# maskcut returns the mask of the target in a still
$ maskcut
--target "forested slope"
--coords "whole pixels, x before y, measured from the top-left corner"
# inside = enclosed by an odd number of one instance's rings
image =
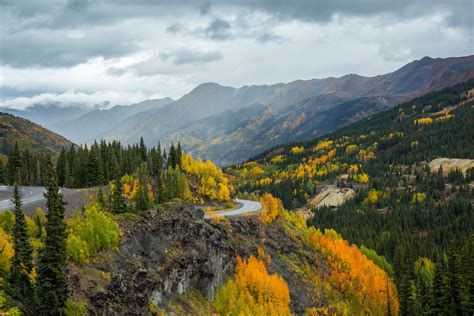
[[[474,238],[472,230],[474,226],[473,193],[474,170],[444,172],[430,169],[427,162],[439,157],[474,159],[474,99],[474,80],[417,98],[388,111],[373,116],[327,136],[313,141],[274,148],[253,160],[226,170],[236,177],[235,186],[245,197],[248,192],[270,192],[281,198],[286,206],[294,209],[305,204],[309,198],[325,187],[354,188],[357,194],[354,199],[336,208],[323,207],[314,209],[314,217],[309,219],[309,224],[321,228],[333,228],[351,242],[373,249],[386,258],[378,262],[394,275],[400,296],[400,310],[402,315],[435,314],[451,311],[461,314],[472,314],[474,282],[473,274]]]
[[[8,114],[0,112],[0,154],[7,155],[13,151],[16,141],[23,150],[27,149],[31,152],[39,153],[38,152],[55,154],[60,152],[63,147],[70,147],[72,143],[68,140],[61,136],[25,119]]]

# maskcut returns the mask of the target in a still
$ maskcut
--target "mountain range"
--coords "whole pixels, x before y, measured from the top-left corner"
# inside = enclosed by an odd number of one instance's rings
[[[241,162],[274,146],[292,141],[311,139],[420,95],[462,82],[474,77],[474,55],[462,57],[436,58],[425,57],[414,61],[391,73],[370,77],[351,74],[336,78],[301,80],[270,85],[254,85],[237,88],[222,86],[216,83],[203,83],[176,101],[169,99],[151,100],[128,106],[117,106],[108,110],[94,109],[80,115],[71,115],[68,119],[48,120],[38,116],[34,118],[15,111],[15,114],[28,117],[78,143],[90,142],[95,139],[118,140],[125,144],[136,143],[142,136],[147,145],[154,145],[159,141],[166,144],[180,141],[184,149],[196,156],[214,161],[220,165],[229,165]]]

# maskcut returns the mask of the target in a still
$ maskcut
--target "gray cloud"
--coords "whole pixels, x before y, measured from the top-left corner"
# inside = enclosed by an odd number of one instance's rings
[[[120,57],[130,53],[136,51],[137,47],[134,39],[126,35],[108,31],[98,32],[89,32],[85,34],[75,34],[63,31],[46,32],[42,30],[28,30],[12,34],[2,34],[2,44],[1,57],[2,63],[18,68],[35,67],[64,67],[73,66],[87,61],[90,59],[99,57],[108,58]]]
[[[224,40],[229,39],[232,37],[231,30],[231,26],[229,22],[219,18],[214,18],[209,24],[204,31],[206,37],[216,40]]]
[[[288,20],[295,19],[323,23],[329,21],[336,14],[355,16],[389,15],[397,19],[407,19],[430,14],[436,10],[450,15],[448,21],[452,26],[464,28],[471,37],[466,40],[472,40],[474,2],[470,0],[431,0],[428,6],[425,0],[362,0],[358,1],[328,0],[315,1],[311,0],[237,0],[233,1],[215,0],[176,0],[171,2],[166,0],[136,0],[132,2],[124,0],[107,0],[101,1],[79,0],[70,0],[66,2],[55,0],[2,0],[0,6],[5,20],[0,27],[2,35],[1,44],[1,63],[15,67],[65,67],[79,64],[96,57],[110,58],[124,56],[137,50],[133,29],[113,35],[108,29],[124,21],[143,18],[154,19],[167,15],[178,17],[187,14],[209,15],[218,10],[258,12],[264,12],[273,16],[278,20]],[[242,30],[231,21],[214,16],[205,28],[188,29],[181,23],[172,24],[167,28],[167,33],[195,36],[217,41],[239,38],[253,38],[261,44],[282,39],[270,30]],[[86,36],[82,38],[69,38],[66,33],[72,30],[86,31]]]
[[[161,59],[165,61],[169,61],[174,62],[172,63],[176,65],[191,64],[200,64],[212,62],[220,60],[223,57],[221,53],[216,51],[203,52],[194,50],[186,49],[175,50],[177,51],[168,52],[164,52],[159,55]]]

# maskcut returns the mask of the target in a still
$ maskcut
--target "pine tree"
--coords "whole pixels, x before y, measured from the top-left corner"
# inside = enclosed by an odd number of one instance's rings
[[[180,142],[178,142],[178,145],[176,151],[176,161],[178,166],[181,167],[182,163],[182,148]]]
[[[125,212],[127,211],[127,207],[124,196],[123,195],[123,187],[121,181],[117,178],[113,183],[113,187],[112,192],[110,196],[110,208],[112,212],[117,213]]]
[[[58,185],[60,186],[64,186],[66,182],[66,167],[67,163],[66,154],[64,148],[63,148],[58,158],[56,169],[58,180]]]
[[[447,294],[446,293],[445,270],[444,260],[441,260],[436,264],[435,268],[433,286],[432,288],[431,303],[432,308],[431,311],[433,315],[441,315],[445,313],[447,307],[446,298]]]
[[[16,184],[21,184],[21,171],[22,165],[21,156],[18,145],[18,142],[15,142],[15,144],[13,150],[10,154],[8,158],[8,163],[9,181],[11,184],[18,183]]]
[[[140,140],[139,149],[142,161],[145,162],[147,161],[147,149],[144,143],[143,137],[141,137]]]
[[[97,201],[102,209],[106,209],[107,207],[106,201],[102,190],[102,187],[100,187],[98,193],[97,197]]]
[[[461,258],[458,252],[454,250],[450,250],[448,253],[448,267],[447,276],[448,280],[447,295],[449,307],[450,312],[455,315],[464,315],[463,307],[465,300],[465,287],[464,280],[462,272],[462,267]]]
[[[147,185],[141,182],[138,185],[137,191],[135,199],[135,209],[138,211],[145,211],[149,209],[150,205],[150,203],[146,186]]]
[[[467,249],[466,257],[464,266],[466,267],[466,276],[467,294],[465,306],[466,312],[470,315],[474,315],[474,236],[471,236]]]
[[[172,143],[169,150],[167,164],[167,168],[170,169],[170,168],[175,169],[177,164],[176,150],[173,143]]]
[[[45,243],[39,254],[37,287],[38,309],[39,314],[44,315],[62,315],[69,294],[68,283],[68,279],[66,271],[66,225],[64,221],[64,203],[50,162],[48,165],[48,180],[47,191],[44,196],[47,200],[46,204],[48,212],[47,217]]]
[[[23,308],[30,312],[32,311],[34,304],[34,291],[30,279],[30,274],[33,268],[33,250],[26,221],[22,210],[21,209],[21,202],[18,187],[15,183],[14,187],[13,200],[15,207],[15,222],[12,231],[14,255],[11,259],[11,270],[10,274],[8,292],[11,297],[22,303]]]

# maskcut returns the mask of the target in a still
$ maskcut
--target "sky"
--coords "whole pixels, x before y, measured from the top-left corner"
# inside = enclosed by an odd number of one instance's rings
[[[68,0],[0,0],[1,19],[0,26],[0,107],[25,108],[34,104],[52,102],[108,107],[118,104],[131,104],[145,99],[166,97],[179,98],[201,83],[212,82],[235,87],[254,84],[268,84],[313,78],[336,77],[351,73],[369,76],[391,72],[409,62],[426,56],[435,57],[463,56],[474,54],[474,0],[468,0],[362,0],[354,1],[332,0],[237,0],[230,1],[204,0]]]

